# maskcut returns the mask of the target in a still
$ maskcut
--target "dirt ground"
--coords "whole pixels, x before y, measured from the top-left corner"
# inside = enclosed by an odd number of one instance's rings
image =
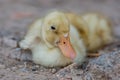
[[[120,29],[120,0],[0,0],[0,80],[120,80]],[[100,57],[96,58],[92,58],[88,59],[85,63],[80,66],[76,67],[72,67],[68,66],[64,68],[48,68],[38,65],[37,65],[30,61],[23,60],[19,60],[19,57],[24,57],[24,54],[20,55],[20,53],[19,48],[15,48],[17,44],[17,40],[18,42],[24,35],[27,29],[28,25],[30,25],[34,20],[43,16],[52,10],[56,10],[71,11],[80,14],[80,13],[91,12],[97,12],[102,13],[108,17],[111,20],[113,27],[114,34],[117,41],[110,45],[99,51],[102,55]],[[8,55],[12,55],[12,57],[10,56]]]

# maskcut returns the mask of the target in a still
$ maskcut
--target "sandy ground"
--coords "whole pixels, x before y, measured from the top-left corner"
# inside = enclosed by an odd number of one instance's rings
[[[120,0],[65,0],[67,1],[59,0],[22,0],[0,0],[0,80],[51,80],[120,80],[120,44],[119,40],[120,36]],[[99,51],[102,55],[100,56],[101,57],[88,59],[83,65],[76,67],[66,66],[68,67],[62,68],[48,68],[38,65],[35,64],[30,61],[20,60],[18,60],[19,57],[24,57],[24,54],[21,56],[21,52],[17,49],[15,48],[17,44],[17,40],[18,42],[24,35],[27,29],[28,25],[32,23],[34,20],[43,16],[47,13],[55,9],[57,10],[70,11],[78,13],[91,12],[97,12],[102,13],[109,17],[112,23],[115,36],[118,40],[114,43]],[[10,56],[8,55],[12,55],[12,57]]]

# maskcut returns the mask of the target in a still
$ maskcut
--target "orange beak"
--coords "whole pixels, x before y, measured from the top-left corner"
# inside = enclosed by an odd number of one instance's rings
[[[58,46],[65,57],[67,57],[71,59],[74,59],[76,57],[76,53],[73,48],[70,42],[70,40],[69,36],[65,37],[63,35],[60,39],[60,43],[59,41]]]

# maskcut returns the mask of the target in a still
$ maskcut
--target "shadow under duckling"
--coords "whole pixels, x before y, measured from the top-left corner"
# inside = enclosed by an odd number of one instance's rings
[[[50,13],[43,18],[36,21],[31,25],[25,37],[24,38],[19,44],[22,49],[30,49],[32,52],[32,59],[36,64],[40,64],[44,66],[50,67],[61,66],[65,66],[73,62],[75,62],[81,64],[84,60],[87,54],[87,51],[92,51],[96,50],[100,47],[111,42],[112,40],[112,35],[110,26],[107,20],[103,17],[99,17],[99,15],[95,14],[87,14],[82,16],[72,13],[65,13],[57,11]]]

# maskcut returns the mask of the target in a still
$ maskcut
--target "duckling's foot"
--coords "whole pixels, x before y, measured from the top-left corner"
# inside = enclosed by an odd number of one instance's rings
[[[86,56],[91,57],[99,57],[101,55],[98,53],[88,53],[88,55]]]

